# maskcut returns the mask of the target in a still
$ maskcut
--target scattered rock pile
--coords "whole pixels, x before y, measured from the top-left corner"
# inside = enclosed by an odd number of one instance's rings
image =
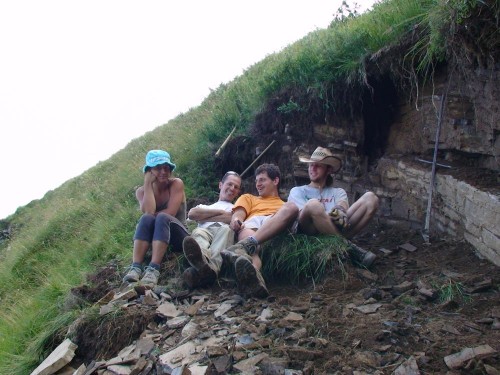
[[[68,374],[218,374],[233,373],[256,374],[405,374],[436,373],[459,374],[499,374],[500,327],[499,284],[498,268],[477,258],[463,243],[441,242],[427,246],[419,243],[418,236],[401,241],[392,232],[375,236],[371,234],[358,240],[361,245],[377,253],[379,257],[371,270],[357,268],[347,263],[344,276],[339,272],[330,275],[319,285],[293,285],[269,283],[271,296],[264,300],[243,297],[226,279],[208,289],[191,291],[159,286],[153,289],[138,285],[123,285],[112,290],[97,302],[98,317],[83,318],[74,323],[67,335],[77,347],[65,343],[66,350],[59,348],[53,351],[66,361],[57,361],[57,368],[52,364],[41,364],[37,374],[63,373]],[[471,300],[454,299],[442,300],[442,291],[447,282],[463,286],[462,292]]]

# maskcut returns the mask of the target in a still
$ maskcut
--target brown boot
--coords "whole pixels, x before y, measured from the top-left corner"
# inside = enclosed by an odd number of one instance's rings
[[[256,245],[254,244],[246,238],[231,246],[221,251],[222,260],[226,267],[230,268],[234,267],[237,259],[241,256],[243,256],[251,260],[250,254],[254,253],[256,249]]]
[[[215,281],[217,276],[215,272],[214,272],[208,265],[199,270],[193,267],[189,267],[183,272],[182,277],[184,282],[190,289],[194,289],[201,286],[210,285]]]
[[[201,269],[209,263],[209,261],[203,253],[197,241],[191,236],[186,236],[183,241],[183,252],[190,265],[199,270]]]
[[[376,258],[375,254],[360,247],[356,245],[351,242],[350,244],[350,248],[348,250],[349,255],[353,261],[366,268],[368,268],[372,265]]]
[[[259,270],[256,269],[248,258],[244,256],[240,256],[235,263],[235,271],[238,282],[241,287],[249,291],[250,294],[259,298],[266,298],[269,294],[269,293],[266,287],[265,282]]]

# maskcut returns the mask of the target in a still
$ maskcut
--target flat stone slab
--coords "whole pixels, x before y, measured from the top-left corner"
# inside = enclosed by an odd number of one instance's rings
[[[73,343],[68,339],[66,339],[30,374],[32,375],[49,375],[54,373],[61,369],[73,359],[77,345]]]

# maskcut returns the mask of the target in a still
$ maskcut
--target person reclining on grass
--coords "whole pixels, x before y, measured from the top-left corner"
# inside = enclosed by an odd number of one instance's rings
[[[235,233],[228,225],[232,216],[233,200],[239,195],[241,187],[241,177],[236,172],[230,171],[225,173],[222,179],[219,183],[219,197],[218,201],[210,205],[199,205],[191,209],[188,213],[188,218],[198,222],[198,227],[194,229],[190,236],[185,237],[183,241],[183,250],[186,258],[192,267],[187,268],[183,274],[183,279],[187,286],[192,289],[207,283],[212,283],[216,278],[220,271],[222,263],[221,251],[229,246],[233,245],[235,240]]]
[[[310,157],[299,157],[300,161],[309,164],[308,169],[310,184],[292,188],[287,201],[296,204],[300,211],[298,217],[298,232],[310,235],[325,234],[342,235],[349,239],[366,227],[377,211],[379,199],[373,192],[367,192],[358,199],[353,205],[349,206],[347,194],[344,189],[334,187],[332,174],[338,172],[342,166],[342,162],[327,149],[322,147],[317,147]],[[357,247],[352,247],[350,255],[363,266],[368,267],[372,264],[376,256],[372,253]]]
[[[223,259],[230,267],[234,267],[235,274],[239,286],[247,290],[249,294],[261,298],[267,297],[268,291],[260,271],[262,264],[259,245],[279,234],[295,221],[299,209],[292,203],[286,203],[279,197],[280,169],[274,164],[262,164],[255,170],[255,180],[258,196],[250,194],[243,194],[236,202],[234,206],[230,226],[238,235],[239,242],[221,252]]]
[[[186,213],[186,200],[183,181],[178,178],[172,178],[171,175],[176,166],[171,160],[168,152],[161,150],[150,150],[146,156],[146,163],[143,168],[144,178],[144,185],[136,189],[136,197],[143,213],[137,225],[134,237],[133,261],[122,281],[127,282],[136,282],[140,279],[143,284],[156,285],[160,274],[160,265],[170,243],[174,250],[179,251],[182,247],[182,241],[189,233],[185,227]],[[152,260],[142,273],[142,265],[145,255],[150,246],[152,247]]]

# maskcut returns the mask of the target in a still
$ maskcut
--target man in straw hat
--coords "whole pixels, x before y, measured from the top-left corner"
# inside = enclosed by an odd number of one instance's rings
[[[298,218],[298,231],[309,235],[326,234],[344,235],[349,238],[360,232],[372,219],[378,208],[378,198],[373,192],[367,192],[356,201],[353,205],[349,206],[347,194],[344,189],[334,187],[332,174],[338,172],[342,166],[342,162],[327,149],[322,147],[317,147],[310,157],[299,157],[300,162],[308,163],[309,184],[292,188],[287,201],[295,203],[300,210]],[[351,255],[364,266],[370,267],[376,256],[357,247],[352,250]]]

